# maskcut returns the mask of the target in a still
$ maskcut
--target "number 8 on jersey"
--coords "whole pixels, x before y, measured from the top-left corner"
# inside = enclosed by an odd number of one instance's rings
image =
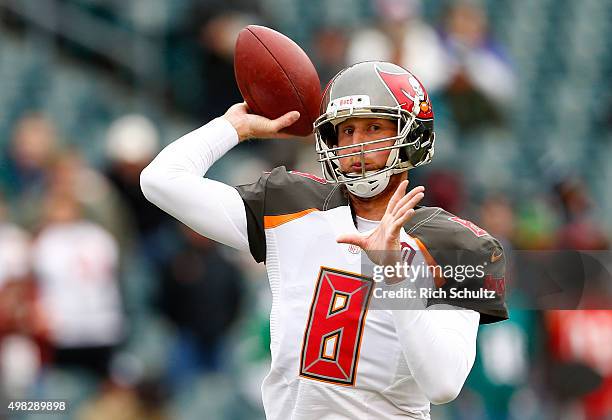
[[[322,267],[320,271],[304,335],[300,363],[300,375],[309,378],[344,385],[354,385],[364,322],[368,308],[373,282],[369,277]]]

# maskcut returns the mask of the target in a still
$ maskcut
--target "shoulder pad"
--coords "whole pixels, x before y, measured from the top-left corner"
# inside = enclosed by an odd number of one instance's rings
[[[500,242],[483,229],[471,222],[460,218],[440,208],[432,207],[418,207],[413,217],[404,227],[407,233],[417,240],[430,265],[438,266],[444,277],[436,281],[436,286],[448,290],[454,288],[476,290],[480,289],[495,290],[496,294],[495,299],[463,301],[457,300],[440,302],[432,300],[427,304],[445,303],[476,310],[481,313],[481,323],[493,322],[508,318],[507,309],[504,302],[505,288],[505,256]]]
[[[297,171],[288,171],[282,166],[274,169],[268,176],[266,186],[266,204],[265,215],[289,214],[309,209],[327,210],[342,205],[348,204],[348,198],[344,196],[339,185],[328,183],[323,179],[311,174]]]

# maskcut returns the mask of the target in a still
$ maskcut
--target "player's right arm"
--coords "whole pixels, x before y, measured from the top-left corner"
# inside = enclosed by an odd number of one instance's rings
[[[274,120],[248,113],[248,108],[244,102],[230,107],[224,116],[216,119],[176,140],[161,151],[158,155],[141,173],[140,182],[143,193],[148,200],[204,236],[237,249],[249,250],[245,208],[243,201],[236,189],[222,183],[204,177],[211,165],[239,142],[252,137],[270,138],[287,137],[279,131],[292,124],[299,118],[299,112],[290,112]]]

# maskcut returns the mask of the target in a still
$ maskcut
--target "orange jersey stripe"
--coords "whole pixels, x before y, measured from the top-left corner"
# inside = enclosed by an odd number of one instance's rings
[[[319,210],[315,208],[311,208],[299,212],[288,214],[272,216],[264,216],[264,228],[267,229],[274,228],[279,226],[290,221],[295,220],[308,214],[315,211]]]
[[[416,237],[412,237],[416,242],[423,254],[427,263],[431,267],[436,267],[438,264],[432,256],[425,245]],[[446,279],[438,275],[437,270],[434,270],[434,282],[436,287],[442,287],[446,283]]]

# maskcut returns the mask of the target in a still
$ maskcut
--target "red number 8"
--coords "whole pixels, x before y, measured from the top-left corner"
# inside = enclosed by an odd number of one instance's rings
[[[300,376],[332,383],[344,385],[354,385],[363,328],[373,285],[372,279],[359,275],[322,267],[320,271],[311,306],[309,316],[304,335],[300,363]]]

